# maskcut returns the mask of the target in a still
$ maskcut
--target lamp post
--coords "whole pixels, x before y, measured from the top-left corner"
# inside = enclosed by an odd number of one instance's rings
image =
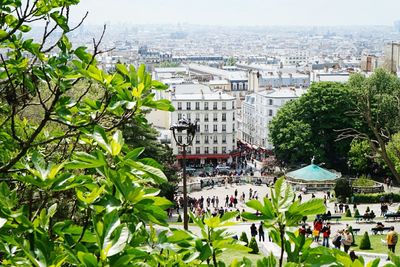
[[[182,148],[182,165],[183,169],[182,173],[183,179],[183,201],[184,219],[183,217],[184,225],[184,229],[188,231],[188,211],[187,188],[186,165],[186,147],[191,146],[196,132],[197,124],[197,120],[196,123],[191,123],[190,120],[184,119],[180,119],[177,124],[173,124],[170,128],[173,134],[174,139],[177,145]],[[186,134],[186,143],[184,137]],[[178,138],[179,135],[182,138]]]

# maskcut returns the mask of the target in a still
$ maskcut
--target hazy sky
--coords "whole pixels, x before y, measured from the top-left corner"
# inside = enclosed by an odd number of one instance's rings
[[[400,0],[278,0],[139,0],[81,0],[79,6],[74,8],[75,16],[82,15],[86,10],[90,12],[87,22],[91,24],[101,24],[105,22],[118,23],[128,22],[134,24],[169,24],[184,23],[210,25],[314,25],[318,26],[345,25],[393,25],[394,20],[400,20]]]

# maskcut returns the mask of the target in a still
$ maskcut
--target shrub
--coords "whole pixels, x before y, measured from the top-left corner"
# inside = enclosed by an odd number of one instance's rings
[[[177,222],[182,222],[182,218],[180,213],[178,216]]]
[[[369,237],[368,232],[365,232],[362,239],[361,240],[359,247],[359,248],[363,250],[370,249],[371,249],[371,245]]]
[[[189,218],[188,223],[193,223],[193,219],[190,215]]]
[[[357,179],[353,181],[352,185],[354,186],[361,187],[371,187],[375,185],[375,181],[364,176],[362,176]]]
[[[248,238],[245,232],[242,232],[241,236],[240,237],[240,241],[244,242],[244,244],[245,242],[247,247],[249,243],[248,241]]]
[[[352,217],[352,215],[350,209],[347,209],[345,215],[345,217]]]
[[[393,202],[400,202],[400,194],[388,193],[376,193],[374,194],[354,194],[354,202],[357,203],[381,203],[381,199],[385,199],[385,201],[387,201],[392,198]]]
[[[354,213],[354,217],[360,216],[359,210],[357,208]]]
[[[252,237],[249,244],[249,248],[250,248],[253,250],[248,253],[254,254],[258,254],[259,250],[258,245],[255,238],[253,237]]]

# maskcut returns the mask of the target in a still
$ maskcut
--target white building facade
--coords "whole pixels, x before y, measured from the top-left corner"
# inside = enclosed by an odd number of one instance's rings
[[[245,100],[242,104],[242,116],[240,126],[239,128],[241,141],[243,141],[255,147],[259,147],[268,150],[272,149],[273,146],[269,139],[269,131],[268,126],[272,119],[277,113],[280,108],[287,102],[298,98],[306,91],[305,89],[289,88],[282,88],[259,92],[246,96]]]
[[[227,94],[211,91],[209,87],[201,84],[184,84],[174,86],[171,91],[171,103],[175,107],[175,111],[170,113],[170,123],[178,122],[179,119],[184,118],[188,119],[193,122],[197,121],[198,126],[198,130],[191,146],[187,147],[187,158],[193,164],[218,163],[232,160],[234,150],[236,149],[235,105],[235,98]],[[173,151],[177,158],[181,158],[175,140],[171,140]],[[186,137],[184,134],[177,133],[177,138],[181,140]]]

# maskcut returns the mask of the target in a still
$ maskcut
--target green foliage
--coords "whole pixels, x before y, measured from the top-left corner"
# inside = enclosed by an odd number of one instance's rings
[[[394,193],[378,193],[376,194],[354,194],[354,202],[357,203],[381,203],[381,199],[383,199],[388,202],[390,198],[393,202],[400,202],[400,194]]]
[[[262,203],[258,200],[251,200],[246,203],[247,206],[257,211],[261,214],[258,216],[251,212],[243,212],[242,217],[249,220],[264,220],[264,227],[269,229],[268,233],[270,234],[273,241],[281,247],[281,256],[279,261],[281,267],[283,260],[283,253],[287,252],[287,261],[290,262],[300,263],[306,261],[308,254],[300,254],[300,251],[308,251],[312,243],[311,239],[306,239],[302,236],[297,235],[287,230],[287,227],[298,227],[298,223],[305,216],[325,213],[325,207],[322,199],[314,199],[301,203],[298,201],[293,201],[295,195],[291,186],[284,181],[286,180],[282,177],[277,180],[273,189],[271,189],[271,200],[264,198]],[[296,244],[293,248],[292,244]]]
[[[345,213],[345,217],[352,217],[352,215],[350,209],[347,209]]]
[[[360,242],[359,248],[362,250],[366,250],[371,249],[371,243],[369,237],[368,232],[366,231],[363,236]]]
[[[353,181],[352,185],[354,186],[363,187],[371,187],[375,185],[376,183],[372,180],[364,176],[362,176]]]
[[[312,84],[306,93],[296,100],[287,102],[278,112],[269,125],[270,137],[274,146],[274,152],[278,159],[289,164],[309,163],[309,160],[314,156],[321,162],[326,162],[327,166],[337,168],[341,166],[337,163],[345,164],[348,151],[350,147],[350,142],[346,140],[338,141],[337,140],[339,134],[336,130],[353,126],[353,119],[345,115],[352,106],[352,100],[349,96],[349,90],[346,85],[330,82],[321,82]]]
[[[400,149],[400,132],[398,132],[392,136],[391,140],[387,143],[386,147],[389,159],[392,161],[397,172],[400,173],[400,157],[399,153]]]
[[[182,222],[182,217],[180,213],[179,213],[178,217],[177,222]]]
[[[357,208],[354,213],[354,217],[360,216],[359,210]]]
[[[251,250],[249,253],[256,254],[260,253],[259,252],[259,250],[257,242],[255,238],[253,237],[252,237],[248,246]]]
[[[239,240],[245,243],[246,245],[247,247],[249,242],[248,239],[247,234],[244,232],[242,232]]]
[[[350,185],[348,179],[342,179],[344,178],[336,180],[336,181],[334,189],[335,194],[337,198],[342,198],[342,199],[353,196],[352,195],[352,189]]]
[[[369,141],[363,140],[353,139],[348,155],[350,168],[358,172],[365,173],[369,171],[373,161],[370,159],[372,158],[367,156],[371,155],[372,157],[372,153],[371,148],[368,142]]]
[[[386,150],[386,145],[391,141],[393,135],[400,131],[400,107],[397,100],[400,96],[400,82],[397,76],[393,75],[382,69],[378,69],[371,76],[366,77],[361,74],[355,74],[351,76],[348,83],[350,88],[351,97],[354,101],[354,106],[351,115],[360,121],[357,128],[347,131],[346,136],[364,139],[368,141],[373,154],[379,155],[396,179],[400,182],[400,176],[389,154]],[[397,154],[396,158],[399,158]]]

